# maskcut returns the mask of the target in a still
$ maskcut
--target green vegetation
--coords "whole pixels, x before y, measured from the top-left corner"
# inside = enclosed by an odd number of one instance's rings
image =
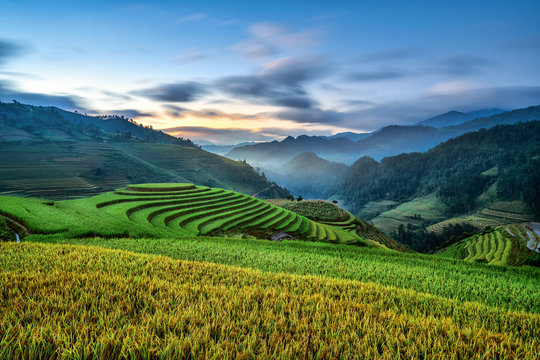
[[[333,203],[321,200],[292,201],[281,199],[271,199],[266,201],[304,216],[312,220],[317,221],[323,224],[334,226],[356,234],[365,240],[377,246],[381,244],[390,249],[408,252],[409,248],[387,236],[377,228],[369,224]]]
[[[1,318],[0,323],[0,353],[7,358],[67,358],[91,356],[97,358],[187,358],[191,357],[248,358],[335,358],[353,358],[362,357],[387,359],[404,358],[510,358],[531,359],[537,356],[540,316],[535,312],[515,311],[475,302],[462,302],[424,293],[356,281],[284,274],[275,274],[208,263],[180,261],[161,256],[151,256],[84,246],[4,243],[0,245]],[[532,287],[533,295],[538,296],[538,288]]]
[[[389,234],[393,233],[401,225],[406,226],[410,224],[416,227],[424,228],[425,225],[444,218],[446,207],[438,199],[434,193],[419,197],[411,201],[403,203],[391,209],[384,212],[370,220],[371,223],[382,231]]]
[[[518,265],[527,264],[539,266],[540,260],[539,252],[540,238],[533,228],[526,224],[511,224],[513,225],[501,226],[496,228],[467,238],[447,248],[441,252],[440,256],[457,259],[463,259],[467,261],[480,262],[485,262],[492,265]],[[534,252],[536,249],[538,253]]]
[[[334,188],[334,193],[353,209],[353,213],[360,213],[366,204],[384,201],[391,201],[408,204],[422,201],[424,197],[432,196],[433,206],[427,204],[431,214],[420,215],[428,221],[406,221],[419,228],[425,228],[433,223],[455,218],[463,219],[474,214],[477,218],[459,222],[469,222],[478,227],[493,226],[515,221],[529,221],[535,217],[540,217],[540,194],[536,189],[540,179],[540,120],[530,122],[496,126],[490,129],[472,132],[447,141],[424,153],[403,154],[382,159],[380,163],[366,157],[360,159],[348,169]],[[410,209],[403,214],[397,208],[373,223],[379,226],[386,225],[385,231],[389,233],[396,230],[415,211]],[[492,209],[499,203],[511,203],[520,200],[525,206],[518,214]],[[434,231],[439,232],[448,224],[444,224]],[[428,250],[433,250],[435,246],[426,245]]]
[[[328,225],[319,224],[293,212],[274,206],[263,201],[237,192],[188,184],[146,184],[130,185],[123,189],[89,198],[54,202],[36,199],[27,199],[11,197],[0,197],[0,207],[2,214],[25,225],[30,233],[59,236],[63,238],[96,236],[107,237],[169,237],[207,235],[227,235],[242,234],[265,238],[277,231],[285,231],[300,239],[341,243],[365,244],[356,234]],[[314,234],[311,229],[318,229]]]

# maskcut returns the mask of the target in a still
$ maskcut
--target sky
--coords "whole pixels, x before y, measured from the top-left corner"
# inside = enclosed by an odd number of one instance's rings
[[[119,114],[174,135],[189,138],[200,144],[234,144],[246,141],[269,141],[291,135],[328,135],[346,131],[367,132],[392,124],[412,124],[451,110],[466,111],[496,107],[508,110],[540,104],[540,1],[440,1],[374,1],[211,1],[58,1],[0,0],[0,101],[14,100],[35,105],[52,105],[89,114]]]

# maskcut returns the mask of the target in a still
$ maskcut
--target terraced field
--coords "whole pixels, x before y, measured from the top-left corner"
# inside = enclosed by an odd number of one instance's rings
[[[252,236],[258,238],[268,238],[272,233],[285,232],[298,239],[339,243],[364,243],[362,239],[353,232],[349,232],[331,224],[320,224],[289,210],[278,207],[259,199],[238,192],[203,186],[196,186],[190,183],[163,183],[154,184],[130,185],[112,192],[89,198],[64,201],[46,202],[35,199],[0,197],[0,207],[2,214],[25,225],[31,233],[60,235],[64,237],[84,237],[91,236],[114,237],[190,237],[199,235],[216,236]],[[96,223],[92,227],[94,231],[90,232],[87,223]],[[372,244],[381,245],[372,241]]]
[[[427,230],[436,234],[440,234],[446,226],[458,224],[470,224],[480,229],[508,224],[527,222],[532,220],[534,217],[528,214],[524,204],[518,201],[514,201],[510,202],[497,202],[475,214],[467,216],[462,216],[443,221],[435,224],[428,227]]]
[[[292,211],[322,224],[329,225],[357,235],[373,245],[378,247],[382,246],[391,249],[406,252],[411,250],[408,247],[394,240],[375,227],[335,204],[324,200],[315,200],[293,201],[281,199],[265,200],[265,201]]]
[[[439,201],[434,193],[425,196],[416,198],[412,201],[403,203],[396,207],[382,213],[369,221],[373,225],[385,233],[390,234],[397,230],[400,225],[412,224],[421,227],[424,222],[429,221],[439,221],[445,217],[446,206]]]
[[[521,265],[528,262],[528,259],[536,257],[535,252],[540,254],[540,241],[539,230],[535,223],[531,224],[513,224],[498,227],[493,231],[473,236],[463,240],[445,249],[440,255],[446,257],[463,259],[469,261],[484,262],[493,265]]]
[[[95,204],[98,208],[118,214],[125,214],[132,222],[146,222],[161,227],[175,228],[180,227],[194,235],[221,235],[233,233],[245,233],[260,237],[261,234],[267,235],[281,230],[301,239],[342,243],[354,242],[357,237],[333,226],[325,225],[311,221],[305,217],[244,194],[226,190],[188,184],[152,184],[150,185],[130,185],[124,189],[115,191],[114,199]]]

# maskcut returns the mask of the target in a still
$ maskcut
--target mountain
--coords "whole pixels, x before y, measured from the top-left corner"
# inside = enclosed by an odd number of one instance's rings
[[[67,111],[51,106],[47,107],[22,104],[15,101],[11,103],[0,102],[0,141],[8,142],[17,141],[121,141],[139,140],[165,144],[176,144],[185,146],[196,147],[191,141],[183,138],[177,138],[154,129],[150,126],[144,126],[122,116],[112,115],[91,116],[74,112]]]
[[[321,195],[326,193],[333,181],[340,175],[346,171],[348,167],[345,164],[332,162],[326,160],[319,157],[314,153],[310,152],[305,152],[295,157],[280,168],[274,172],[266,173],[268,178],[287,188],[292,194],[299,195],[305,198],[321,198]]]
[[[341,138],[342,137],[350,139],[348,140],[357,141],[363,139],[373,134],[369,132],[361,133],[347,132],[343,132],[334,135],[328,136],[321,136],[322,138],[329,139]]]
[[[429,126],[439,128],[450,126],[458,125],[471,120],[482,117],[486,117],[504,112],[505,110],[494,108],[492,109],[483,109],[465,113],[457,111],[452,111],[442,114],[433,117],[423,121],[417,123],[416,125]]]
[[[86,196],[117,188],[130,183],[153,182],[188,182],[240,191],[250,194],[256,193],[261,197],[284,197],[288,192],[264,178],[247,163],[234,161],[202,150],[186,139],[176,138],[117,116],[90,116],[66,111],[53,107],[43,107],[14,103],[0,103],[0,194],[43,197],[53,199]]]
[[[353,141],[345,137],[329,138],[310,136],[288,137],[280,142],[276,141],[248,146],[237,147],[225,156],[239,160],[246,160],[253,165],[274,170],[303,152],[312,152],[325,159],[336,162],[341,162],[349,165],[362,156],[369,156],[377,160],[390,156],[410,152],[423,152],[447,140],[465,133],[483,128],[489,128],[499,124],[510,124],[522,121],[540,119],[540,106],[533,106],[497,114],[486,117],[482,117],[459,124],[440,128],[422,125],[405,126],[393,125],[385,127],[358,141]],[[497,109],[492,109],[469,113],[465,116],[472,116],[483,113],[500,111]]]
[[[257,144],[257,142],[244,142],[234,145],[205,145],[201,146],[202,149],[209,152],[223,156],[233,150],[234,148],[244,146]]]
[[[232,159],[242,160],[244,159],[252,165],[272,170],[276,170],[298,155],[304,152],[311,152],[315,153],[319,156],[328,159],[335,159],[343,156],[343,151],[352,147],[355,143],[347,138],[343,137],[328,139],[316,136],[310,136],[302,135],[295,138],[290,136],[279,142],[275,141],[240,147],[236,148],[226,155],[228,157]]]
[[[483,212],[474,219],[461,217],[459,223],[469,223],[477,227],[496,225],[505,219],[518,219],[527,220],[527,214],[540,218],[540,140],[540,120],[507,125],[498,125],[492,128],[468,133],[447,141],[424,153],[412,153],[383,158],[380,162],[368,157],[359,158],[340,178],[333,189],[335,196],[343,200],[355,214],[360,214],[366,206],[376,209],[377,205],[390,205],[397,210],[394,215],[380,220],[387,225],[386,231],[397,230],[397,226],[409,224],[418,229],[424,229],[433,223],[434,218],[429,218],[431,210],[437,212],[438,221]],[[424,244],[412,244],[404,241],[406,233],[401,240],[418,251]],[[404,222],[396,221],[404,212],[408,214]],[[374,220],[394,210],[385,209]],[[430,250],[428,245],[421,250]],[[525,208],[519,209],[521,202]]]

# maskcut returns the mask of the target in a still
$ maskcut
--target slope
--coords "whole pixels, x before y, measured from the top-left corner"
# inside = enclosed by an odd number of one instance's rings
[[[26,105],[15,102],[10,104],[0,103],[0,194],[43,197],[55,200],[92,195],[117,188],[131,183],[185,181],[237,190],[251,194],[257,193],[260,197],[284,197],[288,192],[259,175],[249,164],[236,162],[201,150],[188,140],[176,138],[117,116],[90,116],[65,111],[57,108]]]
[[[212,188],[185,183],[154,184],[130,185],[122,189],[89,198],[54,202],[37,199],[24,199],[12,197],[0,197],[0,214],[23,226],[29,233],[56,238],[99,236],[104,237],[182,237],[202,235],[241,235],[264,238],[276,232],[283,231],[303,240],[366,244],[355,234],[330,225],[320,224],[288,210],[280,208],[244,194],[217,188]]]

